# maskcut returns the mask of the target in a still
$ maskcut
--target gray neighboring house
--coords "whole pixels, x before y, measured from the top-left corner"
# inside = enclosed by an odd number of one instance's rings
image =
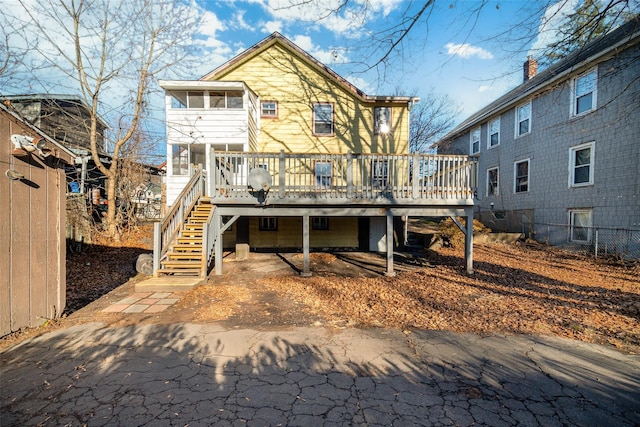
[[[524,64],[524,82],[468,118],[437,143],[439,154],[470,154],[479,158],[478,194],[476,204],[476,217],[494,230],[523,232],[554,245],[574,244],[592,247],[597,235],[594,231],[599,228],[602,236],[626,229],[630,237],[625,244],[635,246],[632,253],[640,255],[640,15],[634,19],[538,73],[536,60],[529,58]]]

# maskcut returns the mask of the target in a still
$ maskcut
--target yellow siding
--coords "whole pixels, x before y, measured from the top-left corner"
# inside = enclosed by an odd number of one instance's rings
[[[302,248],[302,218],[298,217],[278,217],[278,231],[259,231],[259,218],[250,218],[250,246],[253,248]],[[354,248],[358,247],[358,219],[353,217],[339,218],[341,217],[329,217],[329,230],[312,230],[310,225],[310,248]]]
[[[276,152],[280,151],[304,153],[345,153],[349,151],[356,153],[393,153],[402,154],[408,152],[408,109],[406,103],[365,102],[349,90],[324,74],[319,72],[296,54],[276,43],[249,60],[234,67],[224,74],[215,76],[216,80],[243,81],[264,101],[277,101],[279,112],[277,119],[262,119],[257,152]],[[313,103],[334,103],[334,116],[335,136],[314,136],[312,130],[312,113]],[[373,126],[374,106],[392,106],[393,133],[386,135],[374,135]]]

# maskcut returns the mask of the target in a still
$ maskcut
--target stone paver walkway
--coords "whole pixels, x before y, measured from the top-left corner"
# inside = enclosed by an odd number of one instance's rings
[[[619,353],[605,347],[550,337],[508,336],[479,336],[449,332],[305,328],[274,331],[230,330],[216,324],[159,324],[107,327],[100,323],[90,323],[59,330],[23,342],[0,352],[0,426],[277,426],[411,426],[415,425],[560,426],[640,426],[640,358]]]
[[[112,304],[102,310],[102,312],[121,313],[158,313],[163,311],[178,301],[180,297],[180,293],[170,292],[137,292]]]

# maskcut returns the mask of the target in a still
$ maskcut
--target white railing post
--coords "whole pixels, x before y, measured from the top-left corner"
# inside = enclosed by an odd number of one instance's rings
[[[281,150],[279,157],[279,179],[278,183],[279,187],[279,198],[285,198],[286,172],[286,160],[284,150]]]

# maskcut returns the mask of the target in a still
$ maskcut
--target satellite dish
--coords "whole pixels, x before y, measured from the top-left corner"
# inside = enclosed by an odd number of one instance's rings
[[[258,191],[262,190],[266,192],[269,190],[272,184],[272,177],[266,169],[262,168],[254,168],[249,172],[248,179],[249,186],[254,190]]]

